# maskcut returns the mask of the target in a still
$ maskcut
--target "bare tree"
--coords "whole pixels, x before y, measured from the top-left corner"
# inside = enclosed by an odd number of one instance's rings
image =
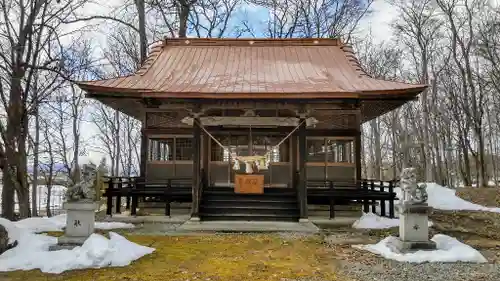
[[[480,91],[476,79],[474,78],[473,53],[475,42],[477,42],[477,36],[475,32],[476,22],[476,17],[480,17],[483,14],[482,9],[487,5],[487,1],[483,0],[460,1],[456,0],[451,1],[435,0],[445,16],[451,43],[451,49],[453,61],[458,69],[462,84],[461,85],[462,94],[461,101],[466,118],[466,122],[470,124],[478,145],[475,149],[470,142],[465,143],[476,160],[476,169],[478,174],[477,178],[479,186],[487,186],[487,179],[485,163],[485,146],[483,128],[485,101],[484,91]]]
[[[440,19],[437,17],[436,8],[433,4],[433,0],[413,0],[409,1],[401,0],[392,1],[399,11],[397,19],[393,24],[397,37],[404,44],[410,55],[418,78],[418,82],[425,84],[429,84],[430,80],[429,76],[431,59],[432,60],[436,49],[436,45],[440,38],[439,34],[441,23]],[[422,148],[420,157],[423,159],[423,168],[424,176],[427,181],[432,181],[433,177],[433,172],[430,151],[429,130],[430,126],[429,121],[428,89],[421,94],[421,104],[423,121],[420,141],[422,144]]]
[[[52,136],[54,132],[52,126],[48,124],[50,120],[43,120],[42,125],[42,129],[45,140],[44,143],[46,147],[44,153],[46,156],[43,162],[44,169],[40,169],[45,179],[45,184],[47,192],[46,193],[46,216],[51,218],[52,214],[51,207],[52,189],[55,175],[54,171],[55,169],[55,165],[54,148],[52,144]]]
[[[350,42],[353,35],[361,19],[371,11],[369,9],[373,1],[343,0],[326,1],[314,0],[251,0],[252,3],[268,8],[271,14],[267,24],[267,36],[274,38],[313,37],[339,37],[343,38],[344,42]]]
[[[2,193],[2,215],[12,220],[14,216],[13,211],[14,193],[17,193],[21,218],[30,216],[29,195],[29,187],[27,181],[27,172],[26,147],[28,135],[28,111],[27,104],[33,83],[33,79],[37,69],[57,68],[58,55],[53,53],[54,49],[49,47],[53,45],[60,45],[58,40],[61,29],[61,20],[67,17],[84,4],[86,1],[72,0],[46,1],[36,0],[16,1],[0,0],[0,7],[1,14],[0,35],[2,42],[0,46],[1,73],[0,86],[0,95],[7,117],[0,123],[0,132],[3,142],[0,148],[0,154],[4,155],[3,164],[4,187]],[[16,14],[16,18],[11,17]]]

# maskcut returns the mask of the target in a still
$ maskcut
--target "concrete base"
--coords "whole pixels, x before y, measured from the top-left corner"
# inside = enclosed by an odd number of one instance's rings
[[[60,236],[62,237],[58,237],[58,244],[74,244],[81,245],[87,240],[88,236]]]
[[[308,218],[301,218],[300,220],[299,218],[299,223],[309,223],[310,222]]]
[[[58,238],[58,244],[48,248],[52,251],[64,249],[72,249],[77,246],[81,246],[90,235],[94,233],[95,219],[95,211],[98,207],[96,203],[92,202],[80,201],[82,202],[64,202],[63,207],[67,212],[65,235]]]
[[[399,209],[401,212],[400,217],[399,232],[399,236],[402,241],[409,242],[424,242],[429,241],[429,229],[428,225],[429,221],[428,216],[429,213],[432,208],[424,204],[417,204],[413,205],[401,205]]]
[[[359,219],[359,216],[353,217],[344,217],[336,216],[335,218],[331,219],[327,217],[310,217],[310,221],[316,225],[322,228],[326,228],[331,229],[345,227],[351,227],[354,223],[356,221]]]
[[[423,250],[427,250],[429,251],[436,250],[436,243],[433,241],[423,241],[415,242],[405,241],[401,240],[398,236],[393,238],[395,239],[389,240],[388,246],[393,252],[398,253],[406,253],[418,251]]]
[[[65,231],[65,236],[70,237],[86,237],[83,241],[94,232],[95,218],[95,210],[97,209],[97,205],[93,202],[67,202],[62,206],[67,212],[66,226]]]
[[[49,251],[69,250],[71,250],[77,247],[78,247],[82,245],[72,244],[56,244],[58,245],[53,245],[49,247]]]
[[[119,216],[114,214],[113,216],[104,218],[104,222],[118,222],[138,224],[145,223],[163,223],[178,224],[183,223],[191,219],[189,215],[174,215],[170,217],[162,215],[138,216],[132,216],[120,214]]]
[[[216,232],[290,232],[313,233],[318,233],[320,229],[310,222],[299,223],[295,222],[277,222],[262,221],[264,222],[256,221],[188,221],[177,228],[176,231],[193,231]]]
[[[60,236],[62,237],[58,237],[58,244],[49,247],[49,251],[66,250],[70,250],[76,247],[83,245],[86,240],[89,237],[80,236],[80,237]]]

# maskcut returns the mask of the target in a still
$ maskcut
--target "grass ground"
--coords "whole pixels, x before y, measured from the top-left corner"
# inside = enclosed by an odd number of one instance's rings
[[[0,273],[0,281],[79,280],[122,280],[133,281],[164,280],[181,281],[192,280],[229,281],[250,280],[254,281],[295,280],[326,280],[352,281],[347,277],[340,274],[336,269],[339,261],[353,261],[376,265],[380,262],[380,258],[368,252],[355,249],[344,241],[364,241],[360,243],[375,243],[386,236],[399,234],[397,228],[382,230],[354,230],[350,228],[336,228],[325,231],[330,235],[338,237],[324,244],[324,236],[320,235],[293,239],[276,234],[260,235],[239,235],[235,234],[190,236],[167,236],[127,235],[125,231],[119,231],[131,241],[158,249],[151,255],[145,256],[128,267],[80,270],[68,272],[58,275],[44,274],[37,270]],[[435,223],[430,234],[441,233],[452,236],[479,250],[491,262],[500,263],[500,214],[484,212],[446,211],[434,211],[430,218]],[[498,189],[474,189],[462,189],[457,193],[464,199],[480,204],[493,207],[500,207]],[[62,233],[48,233],[54,237]],[[341,243],[329,243],[333,240]]]
[[[127,236],[128,239],[139,244],[153,247],[157,249],[152,255],[145,256],[128,267],[80,270],[68,272],[58,275],[45,274],[37,270],[0,273],[0,280],[4,281],[25,280],[35,281],[42,280],[63,280],[67,281],[86,280],[126,280],[130,281],[149,280],[170,280],[177,281],[196,280],[227,281],[249,280],[256,281],[291,280],[313,277],[317,280],[337,280],[342,281],[349,280],[336,274],[332,264],[331,251],[324,245],[320,236],[315,236],[296,239],[287,239],[277,235],[242,235],[230,234],[212,235],[208,234],[200,236]]]

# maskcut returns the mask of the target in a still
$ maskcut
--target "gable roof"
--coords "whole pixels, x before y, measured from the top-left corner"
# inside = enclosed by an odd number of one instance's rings
[[[351,47],[343,44],[339,39],[215,39],[189,38],[187,39],[166,39],[152,49],[143,66],[133,75],[105,80],[76,82],[82,89],[95,95],[110,93],[139,97],[204,98],[361,98],[400,96],[416,96],[428,86],[376,79],[369,76],[361,67]]]

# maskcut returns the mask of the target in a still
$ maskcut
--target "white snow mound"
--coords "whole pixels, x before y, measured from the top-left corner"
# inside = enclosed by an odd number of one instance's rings
[[[459,262],[482,263],[486,263],[487,261],[482,254],[473,248],[463,243],[452,237],[441,234],[437,234],[431,239],[436,243],[437,249],[432,251],[419,251],[412,253],[405,253],[407,254],[393,252],[388,245],[397,237],[390,236],[385,238],[376,244],[364,245],[353,245],[354,248],[363,249],[382,256],[382,257],[402,262],[418,263],[431,262]]]
[[[385,229],[394,227],[398,227],[400,220],[397,218],[393,218],[393,219],[385,217],[381,217],[376,214],[372,213],[364,213],[358,220],[353,223],[352,227],[359,229]],[[430,220],[427,226],[431,227],[433,224]]]
[[[476,204],[465,200],[461,198],[456,195],[456,190],[444,187],[439,185],[435,183],[427,183],[428,203],[433,208],[441,210],[457,210],[480,211],[493,212],[500,213],[500,208],[487,207]],[[398,187],[398,198],[401,198],[401,192]]]
[[[7,231],[9,238],[9,244],[13,243],[17,240],[19,240],[20,235],[19,231],[15,225],[10,221],[6,219],[2,218],[0,218],[0,225],[4,226]]]
[[[0,223],[5,226],[16,235],[15,237],[19,244],[14,248],[7,251],[0,256],[0,271],[28,270],[39,269],[43,272],[57,274],[69,270],[89,268],[96,268],[112,266],[128,266],[131,262],[155,251],[154,248],[147,247],[136,244],[117,234],[112,232],[109,233],[110,239],[98,234],[92,234],[81,247],[77,247],[71,250],[48,251],[50,246],[57,244],[57,238],[41,234],[33,234],[30,229],[17,228],[12,222],[2,219]]]
[[[25,229],[35,233],[54,231],[62,231],[66,225],[66,221],[67,215],[65,214],[55,216],[51,217],[38,217],[28,218],[18,221],[12,223],[19,228]],[[95,222],[95,228],[98,229],[110,230],[111,229],[125,229],[134,228],[134,225],[129,223],[115,222]]]

